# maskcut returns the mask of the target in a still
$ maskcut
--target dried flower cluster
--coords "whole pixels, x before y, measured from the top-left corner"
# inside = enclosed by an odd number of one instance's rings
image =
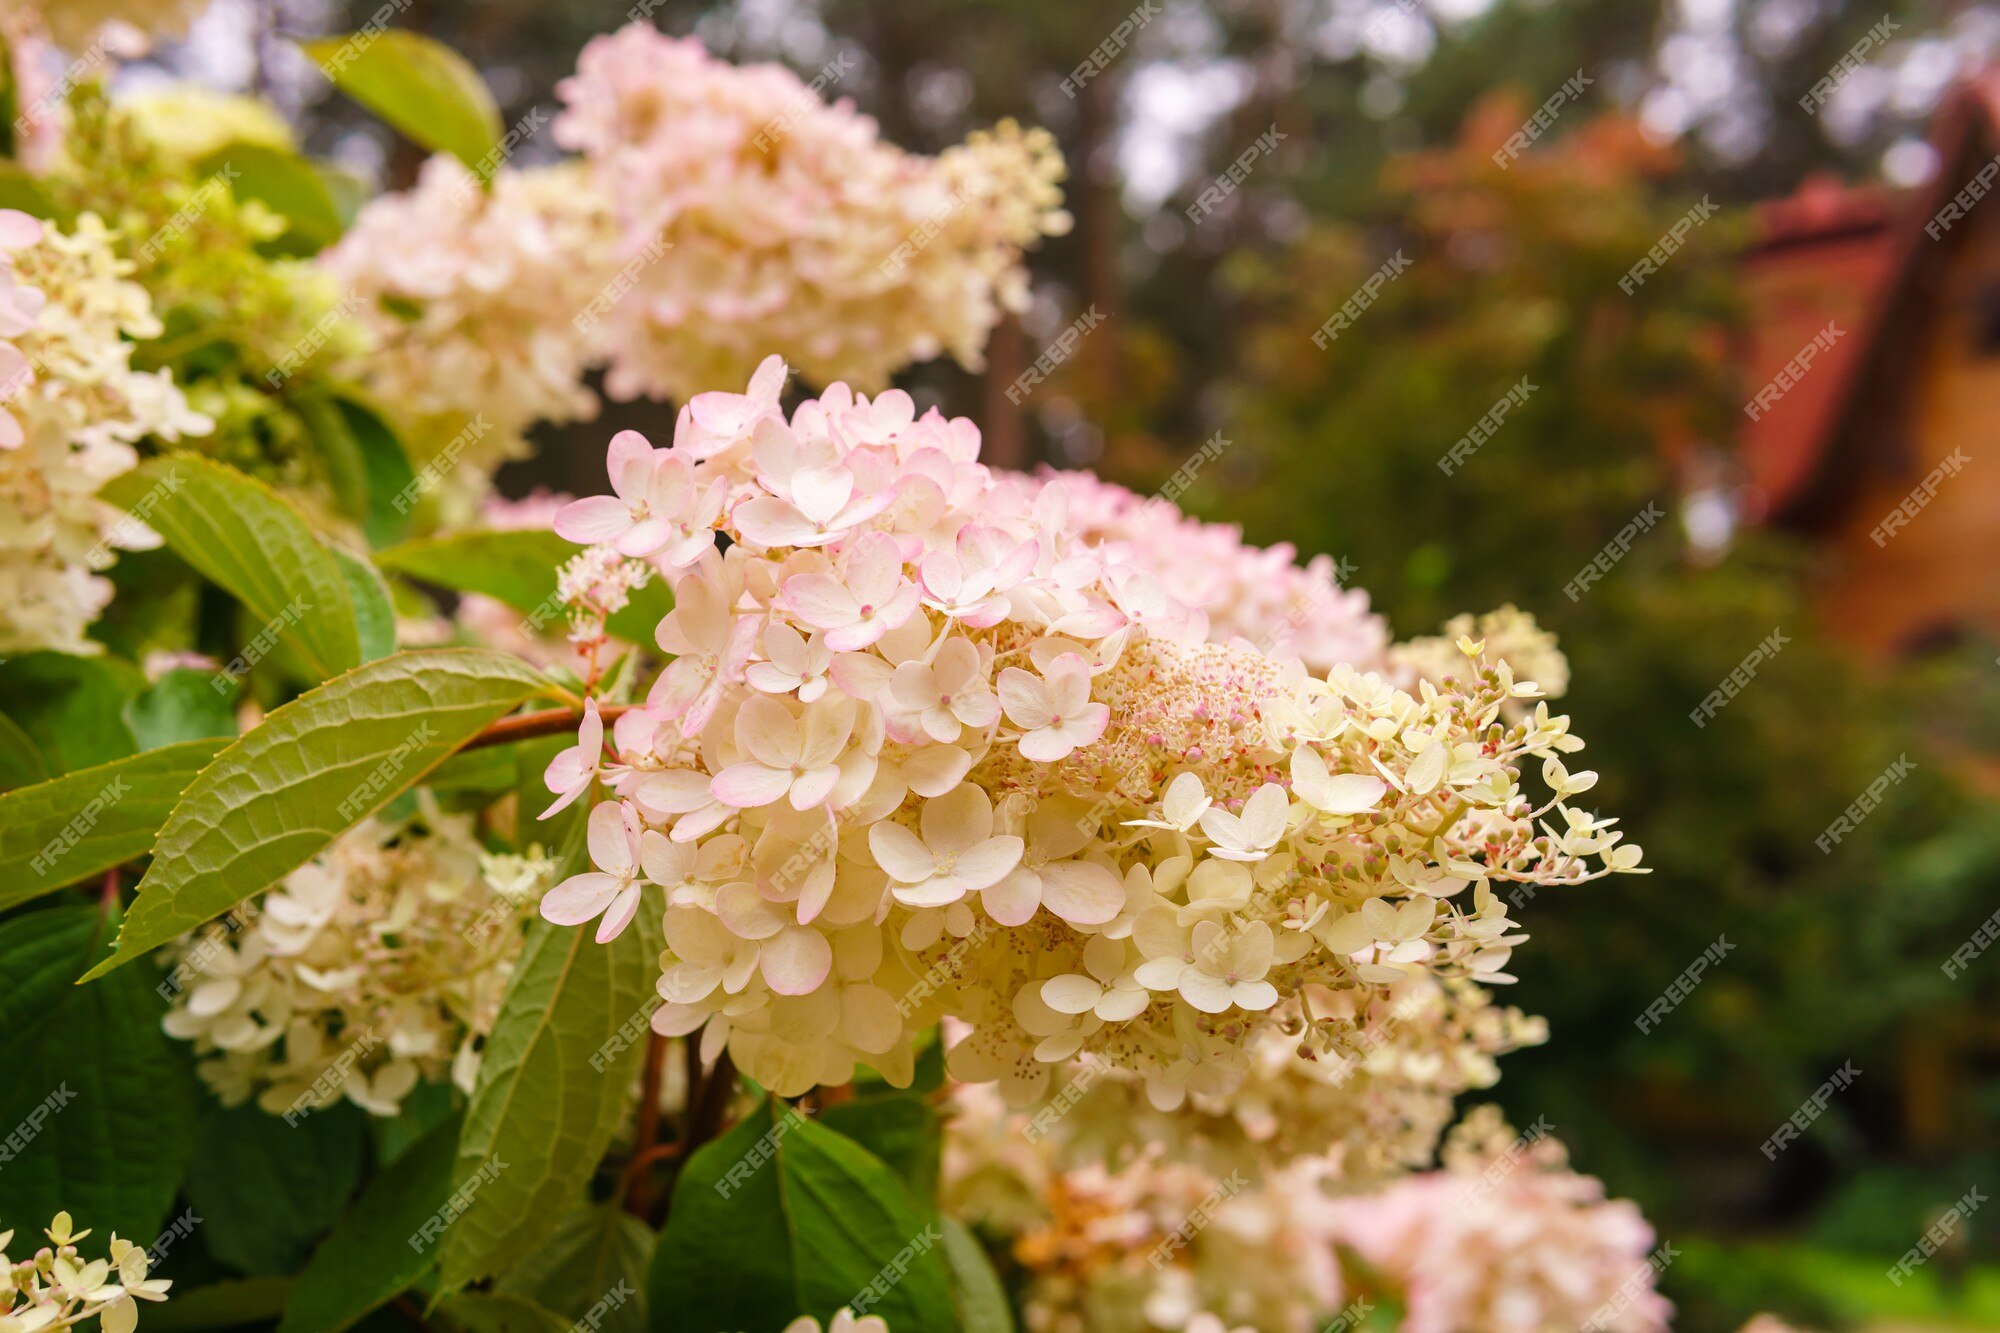
[[[25,1260],[13,1261],[6,1252],[16,1233],[10,1229],[0,1233],[0,1333],[30,1333],[78,1327],[95,1317],[104,1333],[128,1333],[137,1326],[137,1301],[163,1302],[172,1282],[148,1277],[149,1261],[146,1251],[113,1234],[109,1241],[108,1258],[80,1262],[78,1243],[90,1235],[90,1230],[75,1231],[69,1213],[58,1212],[44,1233],[50,1242]]]
[[[113,562],[116,549],[156,544],[158,539],[95,494],[105,482],[137,465],[136,443],[151,434],[170,441],[207,432],[213,423],[190,408],[166,371],[143,372],[132,369],[133,339],[153,338],[161,331],[145,289],[126,278],[132,266],[116,257],[111,238],[94,214],[82,214],[68,234],[11,209],[0,211],[0,469],[0,656],[38,648],[80,653],[95,651],[83,633],[111,598],[111,585],[97,574]]]
[[[378,1115],[392,1115],[419,1080],[450,1076],[468,1088],[528,920],[552,867],[541,857],[482,853],[469,816],[444,815],[426,798],[408,820],[367,819],[237,917],[205,926],[163,953],[174,1001],[163,1023],[171,1035],[195,1042],[201,1077],[227,1105],[253,1098],[273,1114],[297,1114],[347,1098]]]
[[[998,485],[977,458],[978,430],[886,392],[871,401],[838,384],[786,417],[778,404],[786,367],[770,358],[743,393],[703,393],[683,409],[669,450],[623,431],[608,453],[614,494],[576,501],[557,514],[557,532],[670,570],[677,605],[657,633],[672,661],[605,746],[595,713],[548,779],[565,804],[602,779],[616,797],[590,814],[594,870],[550,891],[543,914],[615,936],[652,893],[671,947],[656,1027],[728,1047],[747,1074],[783,1095],[848,1079],[857,1060],[907,1079],[912,1035],[949,1014],[974,1028],[950,1053],[951,1072],[1025,1103],[1047,1092],[1051,1071],[1084,1054],[1142,1080],[1154,1105],[1233,1095],[1267,1035],[1281,1033],[1308,1060],[1342,1056],[1366,1028],[1363,1005],[1417,975],[1501,983],[1517,934],[1497,885],[1580,883],[1639,863],[1611,823],[1567,803],[1595,781],[1559,758],[1582,746],[1541,703],[1521,722],[1502,722],[1501,707],[1539,692],[1466,640],[1467,684],[1408,692],[1343,664],[1317,679],[1296,660],[1205,640],[1203,620],[1150,574],[1075,531],[1061,490]],[[1538,804],[1519,788],[1532,761],[1551,794]]]

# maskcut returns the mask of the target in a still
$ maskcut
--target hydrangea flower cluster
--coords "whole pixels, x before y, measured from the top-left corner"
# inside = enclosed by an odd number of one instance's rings
[[[1007,1113],[988,1089],[959,1089],[944,1162],[946,1194],[958,1212],[1012,1239],[1012,1256],[1028,1276],[1023,1294],[1028,1326],[1045,1333],[1204,1333],[1244,1327],[1278,1333],[1357,1325],[1360,1315],[1392,1296],[1405,1311],[1402,1328],[1422,1333],[1532,1333],[1581,1328],[1637,1333],[1663,1330],[1670,1307],[1655,1289],[1652,1230],[1629,1201],[1606,1201],[1602,1183],[1569,1170],[1560,1143],[1539,1130],[1517,1136],[1491,1107],[1478,1108],[1452,1131],[1440,1168],[1356,1194],[1333,1162],[1307,1158],[1270,1173],[1208,1173],[1157,1142],[1120,1167],[1091,1163],[1065,1168],[1029,1116]]]
[[[1518,678],[1535,680],[1546,698],[1561,698],[1567,691],[1571,672],[1554,634],[1541,627],[1533,615],[1510,604],[1476,617],[1465,613],[1446,622],[1441,635],[1420,637],[1394,646],[1388,656],[1391,674],[1407,687],[1420,679],[1441,687],[1465,674],[1465,658],[1455,649],[1458,641],[1468,637],[1485,643],[1489,657],[1508,662]]]
[[[1185,604],[1208,618],[1207,636],[1219,641],[1241,640],[1275,656],[1297,655],[1312,671],[1324,672],[1343,662],[1363,670],[1380,670],[1389,638],[1386,622],[1371,611],[1366,590],[1342,587],[1342,571],[1330,556],[1320,555],[1301,566],[1290,543],[1260,549],[1244,544],[1240,526],[1200,522],[1161,496],[1143,496],[1085,471],[1046,471],[1033,476],[1000,474],[998,483],[1031,490],[1058,488],[1063,492],[1071,526],[1087,541],[1112,548],[1118,562],[1147,572]],[[1516,670],[1525,680],[1543,678]]]
[[[955,1089],[945,1142],[943,1187],[950,1211],[987,1233],[1008,1237],[1010,1257],[1025,1279],[1021,1289],[1023,1325],[1037,1333],[1217,1333],[1244,1326],[1269,1333],[1314,1333],[1341,1307],[1342,1275],[1324,1233],[1330,1200],[1305,1162],[1271,1174],[1214,1173],[1182,1157],[1174,1140],[1155,1141],[1121,1164],[1092,1161],[1064,1165],[1050,1138],[1036,1134],[1038,1120],[1007,1110],[991,1088],[968,1086]]]
[[[13,210],[0,210],[0,444],[0,656],[39,648],[82,654],[96,650],[83,633],[112,597],[111,584],[96,574],[113,563],[116,549],[158,544],[155,536],[95,495],[103,483],[137,465],[136,443],[149,435],[170,441],[210,431],[212,421],[191,409],[167,371],[143,372],[131,368],[133,341],[157,337],[161,327],[144,288],[126,279],[131,265],[117,257],[111,237],[94,214],[82,214],[67,233]]]
[[[349,294],[354,317],[368,333],[367,344],[349,363],[381,401],[397,405],[409,434],[433,451],[456,438],[464,445],[448,478],[452,492],[480,495],[492,467],[523,450],[522,434],[537,421],[562,422],[594,416],[598,401],[582,380],[598,355],[599,339],[577,319],[610,278],[604,266],[615,240],[607,206],[579,165],[500,170],[488,189],[454,158],[439,154],[426,162],[412,191],[382,195],[365,206],[342,239],[318,260]]]
[[[1562,762],[1583,744],[1540,702],[1521,722],[1502,722],[1502,706],[1539,693],[1468,640],[1466,684],[1408,692],[1345,663],[1316,678],[1297,660],[1204,639],[1203,620],[1150,574],[1075,531],[1060,487],[1027,496],[979,464],[976,426],[915,409],[900,390],[869,399],[838,383],[786,416],[779,404],[787,368],[771,357],[743,393],[702,393],[682,409],[670,449],[621,431],[608,451],[614,494],[577,500],[556,515],[558,533],[667,570],[677,603],[656,634],[671,662],[605,742],[595,713],[548,781],[567,800],[601,781],[613,795],[588,820],[593,870],[550,891],[543,915],[614,937],[650,897],[670,941],[655,1028],[729,1049],[744,1072],[781,1095],[850,1079],[857,1060],[907,1082],[913,1036],[949,1014],[973,1025],[949,1055],[951,1072],[1027,1103],[1048,1091],[1051,1072],[1084,1055],[1140,1078],[1156,1106],[1236,1092],[1265,1034],[1283,1033],[1308,1060],[1340,1056],[1363,1028],[1360,1004],[1418,975],[1501,983],[1517,934],[1499,889],[1512,882],[1574,884],[1639,866],[1611,822],[1568,803],[1596,779]],[[1550,795],[1537,803],[1519,785],[1533,761]]]
[[[1533,1132],[1516,1136],[1493,1107],[1480,1107],[1455,1128],[1443,1152],[1443,1170],[1405,1178],[1375,1195],[1343,1202],[1334,1212],[1329,1238],[1352,1249],[1405,1295],[1405,1333],[1454,1333],[1473,1328],[1498,1333],[1539,1333],[1552,1328],[1588,1328],[1613,1333],[1655,1333],[1666,1328],[1671,1306],[1655,1289],[1654,1233],[1631,1201],[1606,1199],[1602,1181],[1570,1171],[1560,1140]]]
[[[59,1211],[44,1232],[51,1244],[39,1248],[28,1260],[12,1261],[6,1252],[16,1233],[10,1229],[0,1233],[0,1333],[29,1333],[78,1327],[95,1317],[104,1333],[128,1333],[136,1327],[138,1301],[163,1302],[172,1281],[148,1277],[148,1253],[113,1233],[106,1258],[80,1262],[78,1243],[90,1235],[90,1230],[74,1231],[71,1215]]]
[[[174,162],[190,166],[233,144],[248,144],[286,151],[296,151],[297,145],[292,129],[273,105],[255,96],[219,91],[193,82],[171,81],[144,88],[120,99],[118,106],[137,132],[149,145]]]
[[[1351,991],[1331,1001],[1330,1011],[1349,1019],[1337,1035],[1343,1047],[1333,1058],[1305,1058],[1295,1037],[1281,1030],[1266,1031],[1253,1043],[1242,1081],[1228,1097],[1197,1093],[1164,1111],[1147,1096],[1143,1082],[1125,1071],[1092,1065],[1069,1072],[1036,1122],[1038,1137],[1047,1136],[1064,1163],[1128,1161],[1148,1143],[1171,1143],[1175,1160],[1198,1163],[1218,1175],[1237,1170],[1264,1172],[1304,1156],[1320,1158],[1326,1173],[1351,1189],[1420,1168],[1430,1161],[1464,1091],[1492,1087],[1499,1079],[1498,1055],[1547,1040],[1546,1021],[1495,1002],[1489,992],[1471,980],[1416,974],[1378,993]]]
[[[286,229],[286,220],[256,199],[239,199],[219,174],[198,173],[184,155],[205,142],[226,142],[246,134],[261,144],[288,132],[274,120],[258,127],[254,101],[167,93],[110,101],[101,83],[86,80],[71,90],[61,154],[40,182],[60,208],[85,212],[112,197],[120,208],[107,218],[120,254],[135,262],[130,277],[151,293],[153,308],[169,329],[204,329],[208,348],[234,355],[178,356],[176,370],[193,405],[220,424],[207,450],[314,506],[329,499],[330,483],[317,447],[285,402],[306,384],[323,382],[363,337],[336,279],[311,261],[269,253]]]
[[[873,389],[903,365],[948,352],[976,369],[988,333],[1003,312],[1026,303],[1021,249],[1069,227],[1058,186],[1065,169],[1051,135],[1005,122],[932,159],[908,153],[882,140],[875,122],[843,100],[828,106],[792,71],[772,63],[737,67],[712,57],[695,38],[673,39],[640,21],[587,43],[575,74],[556,88],[566,107],[552,125],[557,142],[584,155],[603,197],[613,201],[620,236],[612,268],[629,276],[630,294],[609,304],[602,327],[611,361],[607,387],[617,396],[685,397],[715,384],[741,381],[767,352],[779,352],[815,384],[845,380]]]
[[[377,1115],[392,1115],[419,1080],[450,1076],[468,1090],[529,919],[553,869],[542,857],[483,853],[470,817],[445,814],[426,796],[407,820],[370,818],[343,835],[322,855],[293,873],[255,905],[196,931],[163,953],[174,998],[163,1023],[170,1035],[195,1042],[201,1077],[226,1105],[254,1098],[273,1114],[298,1114],[346,1098]]]
[[[584,374],[603,365],[614,396],[685,397],[708,385],[743,379],[775,347],[814,379],[880,384],[903,365],[949,352],[973,367],[1000,311],[1025,303],[1022,248],[1069,225],[1060,205],[1061,158],[1049,135],[1004,123],[933,159],[901,152],[846,103],[828,105],[782,65],[735,66],[713,58],[696,39],[671,39],[641,21],[586,45],[576,74],[557,89],[566,105],[551,133],[581,158],[549,167],[502,167],[486,189],[454,158],[430,159],[413,191],[375,198],[318,264],[351,296],[353,315],[368,336],[346,363],[383,401],[396,404],[421,454],[457,441],[448,492],[475,496],[493,465],[521,451],[523,434],[534,422],[589,419],[598,406]]]

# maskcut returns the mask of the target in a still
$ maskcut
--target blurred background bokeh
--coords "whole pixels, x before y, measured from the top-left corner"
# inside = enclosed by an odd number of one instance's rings
[[[1886,1272],[1955,1201],[2000,1186],[2000,948],[1986,954],[2000,898],[2000,561],[2000,205],[1978,203],[2000,175],[2000,7],[1809,0],[761,0],[715,5],[587,0],[218,0],[187,41],[126,72],[134,82],[180,75],[266,92],[292,115],[308,146],[387,186],[408,183],[418,158],[308,71],[284,36],[354,29],[382,9],[471,56],[514,124],[547,106],[585,39],[642,15],[736,60],[779,60],[875,116],[894,142],[931,153],[1006,115],[1052,129],[1070,162],[1075,231],[1035,253],[1032,308],[996,333],[983,374],[940,362],[903,377],[913,394],[982,421],[989,457],[1012,466],[1089,466],[1269,542],[1336,557],[1402,636],[1433,632],[1450,608],[1518,605],[1558,633],[1574,675],[1567,704],[1604,780],[1597,799],[1646,847],[1653,874],[1526,902],[1519,1003],[1550,1018],[1550,1042],[1509,1058],[1497,1094],[1517,1124],[1546,1121],[1614,1192],[1637,1199],[1680,1256],[1662,1277],[1684,1330],[1731,1329],[1759,1309],[1822,1328],[2000,1328],[2000,1213],[1974,1209],[1908,1281]],[[596,490],[610,428],[671,429],[671,406],[636,404],[546,436],[540,457],[501,474],[505,489]],[[531,135],[518,161],[556,153]],[[1797,1140],[1766,1149],[1797,1112]]]

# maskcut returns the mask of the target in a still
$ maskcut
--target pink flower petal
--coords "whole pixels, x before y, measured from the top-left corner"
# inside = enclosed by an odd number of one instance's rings
[[[554,924],[566,926],[580,925],[599,916],[618,893],[623,883],[617,876],[595,872],[587,872],[569,878],[549,890],[543,897],[540,904],[541,915]]]
[[[600,921],[595,936],[596,942],[601,944],[610,942],[623,932],[635,916],[642,899],[642,887],[637,884],[631,884],[620,892],[613,900]]]
[[[816,990],[828,975],[832,964],[832,949],[825,937],[817,929],[795,925],[786,928],[764,943],[760,956],[760,967],[766,983],[778,994],[795,996],[809,994]]]
[[[785,796],[792,784],[792,776],[789,771],[770,768],[755,762],[744,762],[729,767],[712,779],[711,790],[716,800],[736,809],[756,809],[773,803]]]
[[[786,580],[783,591],[787,605],[800,617],[817,628],[829,630],[852,624],[859,615],[860,603],[846,585],[827,574],[800,574]],[[844,651],[833,644],[830,636],[826,643],[836,651]]]
[[[557,511],[553,523],[556,533],[567,540],[587,545],[597,544],[613,540],[627,529],[632,523],[630,510],[624,502],[610,496],[594,496],[570,502]]]
[[[1007,667],[1000,673],[997,683],[997,693],[1009,719],[1019,726],[1031,730],[1047,727],[1054,717],[1050,704],[1050,692],[1047,685],[1036,675],[1017,667]]]

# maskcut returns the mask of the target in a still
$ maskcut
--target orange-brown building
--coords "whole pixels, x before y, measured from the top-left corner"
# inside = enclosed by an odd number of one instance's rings
[[[1973,629],[2000,639],[2000,72],[1991,72],[1957,90],[1940,114],[1931,139],[1939,160],[1929,184],[1901,195],[1816,182],[1759,210],[1758,239],[1743,260],[1753,318],[1744,353],[1747,383],[1766,386],[1809,344],[1821,340],[1809,366],[1747,420],[1738,457],[1746,484],[1745,518],[1781,524],[1810,536],[1820,559],[1820,603],[1828,628],[1873,656],[1895,656],[1949,642]]]

